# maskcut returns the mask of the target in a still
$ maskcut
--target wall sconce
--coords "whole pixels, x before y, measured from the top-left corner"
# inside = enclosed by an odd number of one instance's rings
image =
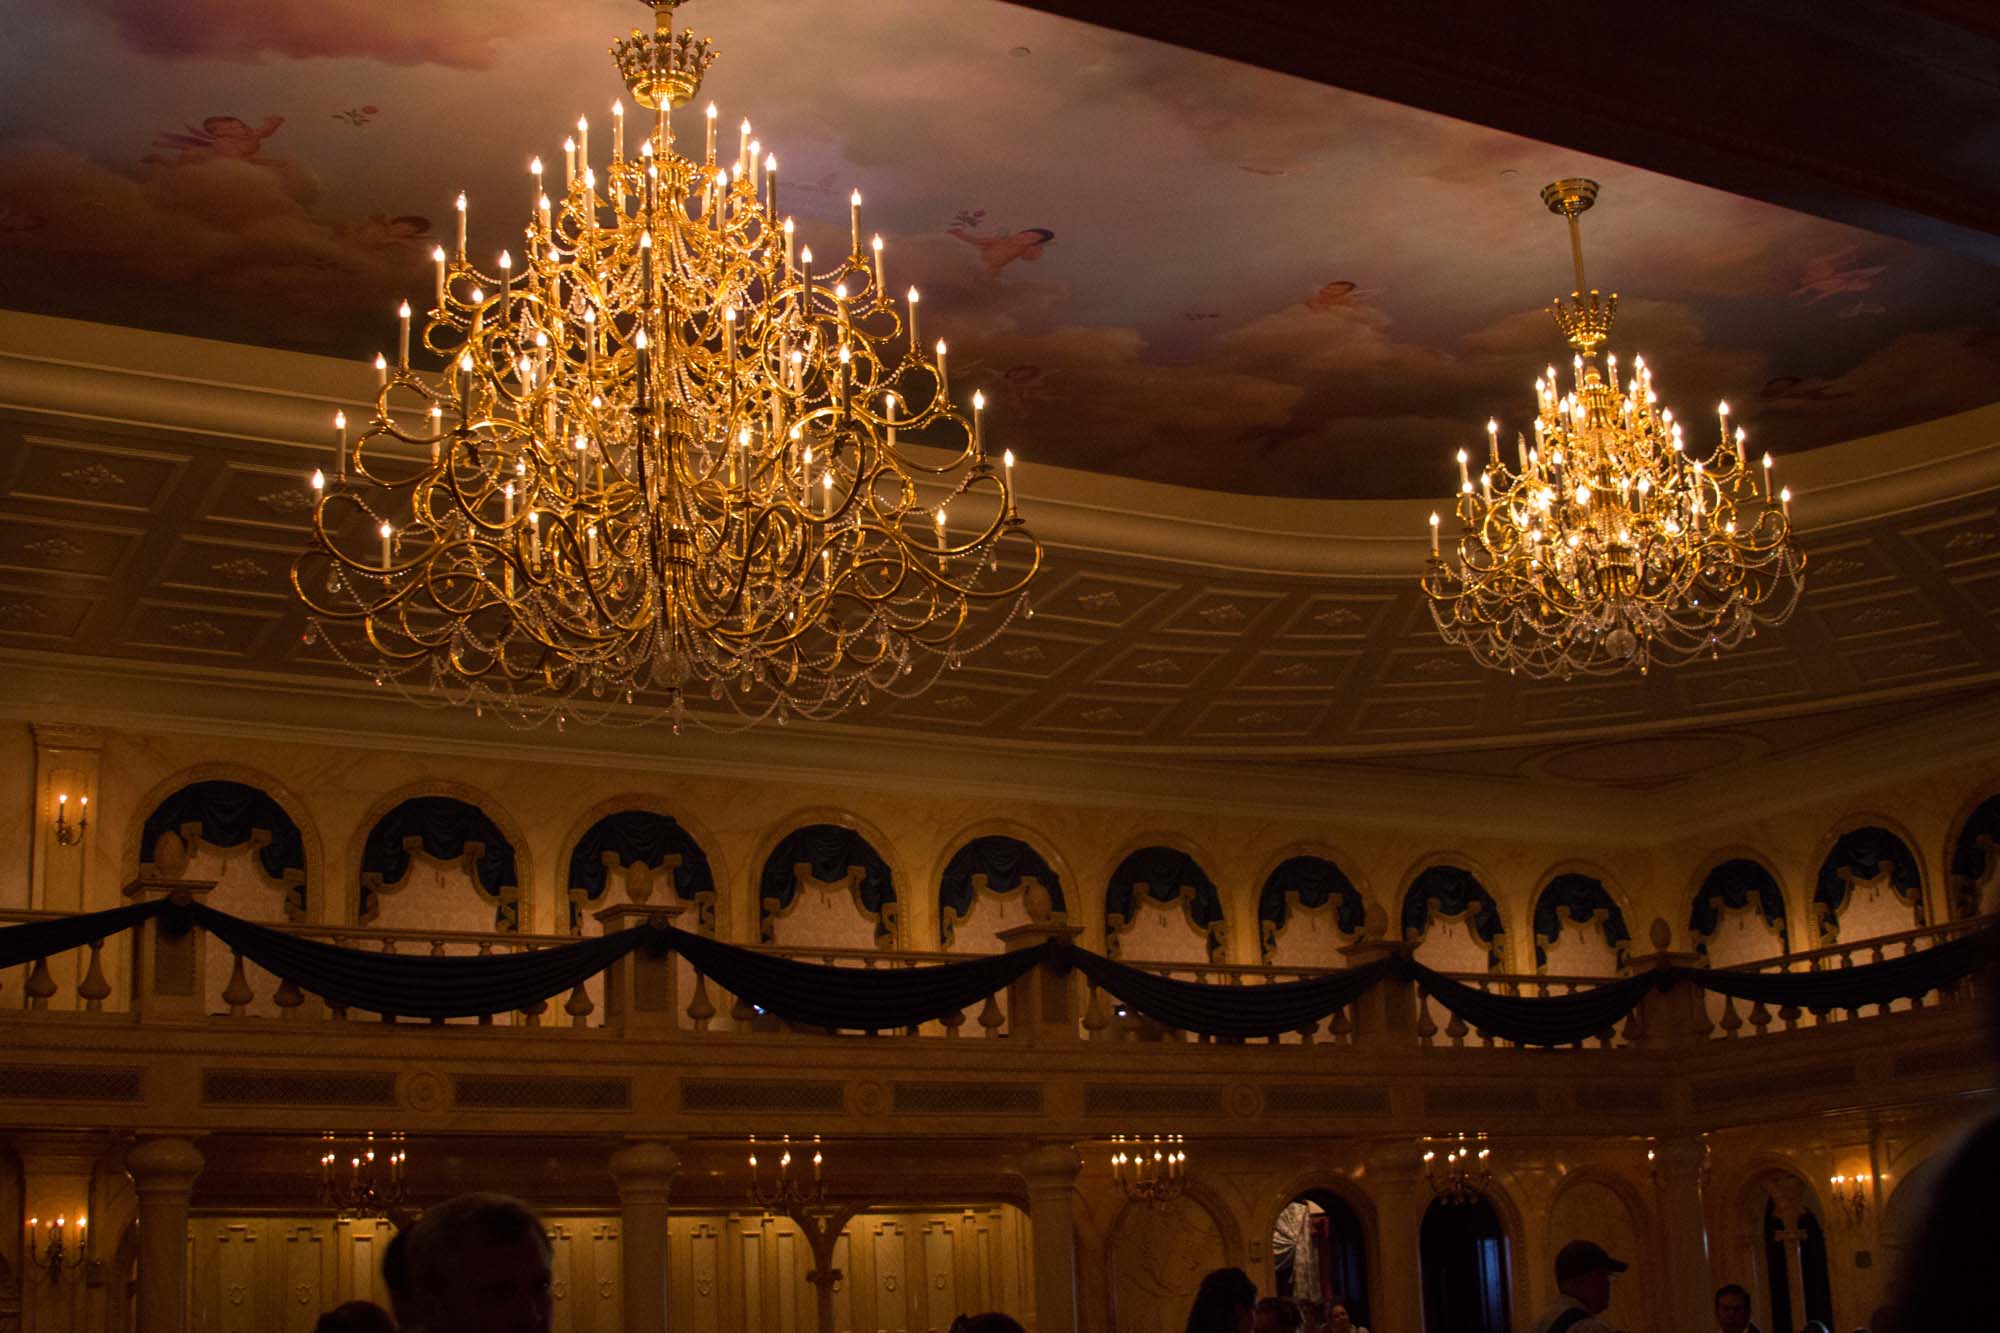
[[[73,823],[68,819],[69,793],[58,793],[56,819],[53,830],[57,845],[68,847],[80,843],[87,828],[89,796],[79,797],[79,814]]]
[[[27,1223],[27,1248],[30,1268],[40,1268],[50,1282],[59,1282],[66,1273],[82,1266],[85,1258],[85,1239],[86,1219],[81,1214],[74,1223],[75,1233],[73,1252],[66,1242],[66,1216],[59,1215],[52,1224],[42,1224],[38,1218],[31,1217]]]
[[[1841,1209],[1851,1223],[1858,1223],[1866,1214],[1872,1176],[1866,1172],[1859,1172],[1852,1175],[1836,1174],[1829,1178],[1830,1191],[1834,1201]]]

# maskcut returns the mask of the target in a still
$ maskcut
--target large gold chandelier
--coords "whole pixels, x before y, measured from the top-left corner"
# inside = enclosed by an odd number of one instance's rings
[[[1573,388],[1563,393],[1553,366],[1538,380],[1533,442],[1518,434],[1511,467],[1502,457],[1498,422],[1488,422],[1488,458],[1474,477],[1467,450],[1458,451],[1460,533],[1447,550],[1440,544],[1440,514],[1431,513],[1431,556],[1422,581],[1439,632],[1489,666],[1540,678],[1565,679],[1682,663],[1702,653],[1714,654],[1791,615],[1801,591],[1805,559],[1791,541],[1788,488],[1773,493],[1771,455],[1751,465],[1742,428],[1731,431],[1727,404],[1720,404],[1721,440],[1707,459],[1691,458],[1672,411],[1659,407],[1651,373],[1639,357],[1621,391],[1616,356],[1600,357],[1618,302],[1586,287],[1577,217],[1596,200],[1597,183],[1573,178],[1546,186],[1542,200],[1568,221],[1576,281],[1571,305],[1554,302],[1549,309],[1575,353]]]
[[[718,160],[716,107],[708,106],[700,161],[677,154],[669,111],[691,102],[714,55],[707,40],[671,30],[677,0],[648,0],[656,24],[611,48],[634,101],[654,114],[628,145],[624,105],[613,105],[605,158],[594,158],[587,119],[564,144],[561,188],[534,159],[521,247],[487,269],[467,257],[467,198],[458,196],[456,252],[437,251],[432,304],[413,365],[410,305],[403,304],[396,361],[378,356],[375,417],[350,445],[344,416],[333,474],[316,473],[312,542],[293,567],[293,585],[336,654],[382,683],[524,722],[642,720],[665,710],[677,729],[704,694],[749,717],[830,717],[877,694],[913,694],[1020,615],[1042,551],[1017,514],[1011,451],[989,456],[979,392],[963,411],[953,399],[945,343],[921,341],[917,290],[890,295],[882,238],[863,239],[858,190],[851,198],[844,255],[819,262],[792,218],[779,215],[777,161],[742,123],[735,154]]]

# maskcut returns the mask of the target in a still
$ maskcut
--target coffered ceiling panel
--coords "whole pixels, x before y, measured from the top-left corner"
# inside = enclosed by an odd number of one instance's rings
[[[1200,682],[1227,653],[1221,648],[1196,648],[1147,642],[1124,649],[1091,679],[1095,686],[1128,686],[1142,688],[1184,688]]]
[[[40,501],[81,511],[141,514],[157,512],[189,462],[187,455],[143,450],[92,442],[39,435],[27,435],[0,479],[0,497],[20,501]]]
[[[5,502],[0,502],[0,570],[109,580],[126,566],[143,531],[139,529],[25,516],[6,512]]]
[[[1397,599],[1393,594],[1383,595],[1320,594],[1310,597],[1279,633],[1282,638],[1360,640],[1369,636]]]

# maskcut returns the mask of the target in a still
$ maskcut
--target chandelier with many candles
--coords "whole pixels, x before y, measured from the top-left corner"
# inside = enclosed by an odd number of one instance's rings
[[[1618,301],[1586,287],[1577,218],[1596,201],[1597,183],[1573,178],[1546,186],[1542,199],[1569,224],[1576,283],[1571,304],[1553,303],[1550,310],[1574,352],[1572,387],[1565,393],[1552,366],[1536,383],[1537,409],[1532,441],[1517,434],[1514,459],[1503,459],[1498,422],[1488,422],[1487,456],[1474,477],[1469,452],[1458,451],[1460,533],[1443,546],[1438,513],[1431,514],[1431,555],[1422,582],[1439,632],[1488,666],[1535,677],[1560,679],[1677,664],[1732,647],[1764,625],[1789,619],[1802,589],[1805,560],[1791,539],[1788,488],[1773,492],[1771,455],[1752,466],[1743,429],[1731,431],[1727,403],[1720,405],[1721,439],[1707,458],[1694,458],[1671,411],[1660,407],[1651,372],[1638,357],[1621,389],[1616,356],[1598,356],[1609,335]]]
[[[914,694],[1021,615],[1042,551],[1017,514],[1012,451],[988,452],[981,394],[955,399],[944,341],[924,342],[916,289],[892,296],[881,237],[863,238],[858,191],[851,197],[845,250],[818,260],[794,219],[780,215],[777,161],[742,123],[735,152],[718,157],[716,107],[707,107],[700,159],[677,153],[670,111],[692,100],[715,52],[670,22],[680,0],[649,0],[657,25],[612,47],[631,96],[649,115],[629,143],[624,105],[614,104],[603,158],[593,155],[587,119],[564,144],[560,187],[534,159],[520,248],[488,266],[469,257],[467,198],[458,196],[455,251],[436,250],[431,308],[412,349],[412,310],[403,304],[397,358],[378,357],[374,419],[351,441],[341,415],[333,473],[316,472],[313,538],[292,573],[317,634],[348,664],[420,697],[496,710],[518,722],[643,720],[663,709],[677,728],[705,696],[750,717],[830,717],[877,694]]]

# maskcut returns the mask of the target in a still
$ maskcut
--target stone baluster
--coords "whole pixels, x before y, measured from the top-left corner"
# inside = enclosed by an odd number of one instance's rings
[[[233,1018],[247,1015],[249,1005],[253,1002],[255,997],[246,975],[243,958],[240,953],[232,952],[233,964],[230,978],[222,994],[222,999]]]
[[[78,995],[83,1000],[85,1012],[101,1012],[103,1001],[109,997],[111,989],[102,968],[102,940],[94,940],[89,943],[89,960],[85,975],[79,984]]]
[[[691,997],[686,1012],[693,1031],[706,1033],[717,1012],[716,1008],[708,993],[706,979],[699,970],[692,970],[693,982]]]

